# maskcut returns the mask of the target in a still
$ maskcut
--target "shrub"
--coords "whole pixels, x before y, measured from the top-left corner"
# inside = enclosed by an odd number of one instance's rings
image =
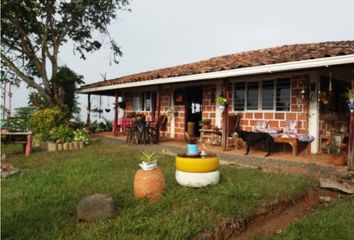
[[[62,125],[65,121],[67,116],[65,112],[60,109],[62,108],[56,107],[51,107],[53,108],[48,108],[41,110],[39,110],[32,114],[32,115],[29,120],[29,124],[33,133],[37,134],[38,133],[42,135],[42,140],[44,141],[48,140],[49,133],[52,128]]]
[[[87,133],[82,129],[76,129],[73,133],[73,140],[76,141],[81,141],[85,143],[85,144],[89,144],[88,143],[89,138]]]
[[[64,124],[57,127],[54,127],[49,133],[48,139],[51,141],[55,142],[58,141],[65,143],[66,142],[70,142],[73,140],[74,134],[74,130],[70,127],[69,126]]]

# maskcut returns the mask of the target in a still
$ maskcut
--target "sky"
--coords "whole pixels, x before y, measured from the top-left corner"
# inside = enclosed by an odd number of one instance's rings
[[[78,54],[74,54],[70,43],[62,47],[59,57],[59,64],[68,66],[77,73],[83,76],[86,84],[103,80],[101,74],[106,74],[107,79],[123,76],[140,72],[189,63],[214,57],[246,51],[291,44],[329,41],[354,40],[354,0],[299,0],[295,1],[269,0],[253,0],[243,1],[221,0],[217,1],[207,0],[133,0],[130,5],[131,11],[120,12],[119,17],[109,27],[111,37],[115,39],[123,53],[123,57],[119,59],[119,64],[110,64],[110,54],[108,46],[97,52],[88,55],[86,60],[80,59]],[[29,90],[23,85],[22,87],[13,89],[13,108],[27,105]],[[81,95],[79,99],[84,117],[87,104],[87,95]],[[111,99],[103,99],[103,108],[107,103],[112,103]],[[112,111],[106,117],[111,119]]]

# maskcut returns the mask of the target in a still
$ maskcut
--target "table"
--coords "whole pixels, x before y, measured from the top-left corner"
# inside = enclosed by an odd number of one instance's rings
[[[131,118],[119,118],[117,121],[117,126],[120,126],[120,132],[125,133],[127,132],[127,129],[128,127],[133,125],[133,119]],[[112,121],[112,128],[115,127],[113,125],[114,122]],[[113,132],[114,134],[115,132],[115,128],[114,130],[112,129]]]
[[[32,152],[32,132],[28,131],[30,132],[2,132],[1,135],[5,136],[4,143],[5,144],[23,144],[23,152],[25,156],[29,156]]]

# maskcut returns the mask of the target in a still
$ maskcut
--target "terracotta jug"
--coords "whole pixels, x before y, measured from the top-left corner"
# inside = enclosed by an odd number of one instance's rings
[[[162,195],[164,191],[165,186],[165,182],[163,174],[159,168],[149,171],[144,171],[141,169],[136,172],[134,179],[134,193],[135,197],[139,199],[142,198],[146,197],[148,198],[150,202],[154,202],[158,200]]]

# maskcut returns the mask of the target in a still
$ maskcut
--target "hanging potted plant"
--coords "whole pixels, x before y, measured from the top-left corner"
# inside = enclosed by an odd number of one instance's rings
[[[344,94],[344,96],[347,100],[348,102],[348,106],[351,112],[354,112],[354,89],[351,89],[347,88],[347,90]]]
[[[223,112],[228,103],[227,99],[221,96],[218,96],[216,100],[216,102],[218,106],[220,111]]]
[[[134,192],[135,198],[140,199],[146,197],[150,202],[154,202],[158,200],[162,195],[164,191],[165,186],[165,182],[163,174],[157,166],[157,157],[155,156],[156,152],[141,151],[142,156],[141,157],[142,162],[139,164],[142,169],[139,169],[136,173],[134,179]]]

